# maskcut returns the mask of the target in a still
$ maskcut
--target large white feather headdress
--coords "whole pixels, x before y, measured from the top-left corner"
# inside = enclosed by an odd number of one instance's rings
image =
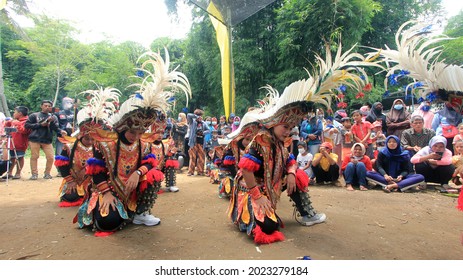
[[[119,112],[110,119],[113,127],[117,132],[121,132],[130,129],[148,130],[153,124],[165,115],[170,106],[170,100],[176,93],[181,92],[185,94],[187,102],[191,96],[191,91],[189,82],[186,76],[175,69],[169,72],[170,64],[169,55],[167,49],[165,49],[165,59],[163,59],[160,53],[148,52],[141,55],[138,60],[139,61],[148,57],[142,64],[138,71],[144,74],[140,78],[142,82],[132,85],[137,87],[137,92],[121,105]]]
[[[443,35],[437,36],[430,38],[428,36],[431,32],[431,26],[427,24],[421,23],[414,21],[408,21],[401,25],[395,36],[396,49],[391,49],[386,46],[384,50],[376,49],[374,50],[381,52],[382,60],[388,64],[388,70],[385,82],[385,86],[387,90],[387,81],[396,77],[396,71],[400,71],[407,76],[414,80],[407,86],[406,91],[410,88],[419,93],[423,99],[427,99],[431,101],[439,97],[446,100],[449,94],[463,95],[463,69],[459,66],[446,64],[442,61],[439,61],[439,57],[442,51],[440,46],[435,46],[439,43],[450,38]],[[408,25],[409,29],[405,29]]]
[[[107,125],[110,117],[116,111],[119,104],[120,91],[114,88],[104,88],[104,90],[101,86],[98,90],[88,90],[81,93],[89,96],[88,102],[84,106],[78,113],[76,117],[77,126],[79,127],[79,133],[85,133],[96,128],[101,128]]]

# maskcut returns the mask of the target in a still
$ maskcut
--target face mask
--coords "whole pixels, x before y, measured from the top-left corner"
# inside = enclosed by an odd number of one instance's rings
[[[324,117],[324,115],[318,115],[318,119],[323,119]]]
[[[238,126],[240,123],[236,121],[236,122],[233,123],[235,124],[233,125]]]
[[[223,124],[221,125],[225,124],[225,121],[220,121],[220,124]]]
[[[375,108],[375,112],[378,113],[382,112],[382,108],[380,106],[379,108]]]
[[[305,149],[298,149],[299,154],[303,154],[305,151]]]
[[[422,106],[421,110],[426,112],[430,110],[430,106],[429,105],[425,105],[423,106]]]
[[[182,120],[182,118],[180,117],[178,117],[178,122],[181,122]]]
[[[216,122],[212,122],[212,125],[216,125],[218,123]]]
[[[403,105],[399,104],[395,105],[394,104],[394,109],[397,110],[402,110],[403,109]]]
[[[209,125],[212,123],[210,121],[206,121],[206,124]]]

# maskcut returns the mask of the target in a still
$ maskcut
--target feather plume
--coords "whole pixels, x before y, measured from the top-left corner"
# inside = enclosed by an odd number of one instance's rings
[[[106,122],[109,118],[117,109],[119,98],[121,94],[119,90],[109,87],[104,89],[101,87],[97,90],[89,90],[81,92],[80,94],[90,94],[91,98],[84,107],[79,112],[77,116],[77,121],[78,125],[87,120],[91,120],[97,123],[101,121]]]
[[[459,66],[445,64],[443,60],[438,60],[442,51],[441,47],[432,47],[443,41],[452,39],[444,35],[432,37],[427,37],[431,32],[429,25],[415,21],[406,21],[398,30],[395,36],[396,49],[391,49],[387,46],[382,50],[372,48],[373,50],[381,52],[382,61],[388,66],[385,83],[385,87],[387,90],[387,82],[389,77],[397,71],[407,70],[407,76],[413,79],[413,82],[409,84],[406,88],[418,89],[422,97],[426,98],[428,93],[443,90],[451,92],[463,92],[463,69]],[[418,81],[420,86],[414,86]]]

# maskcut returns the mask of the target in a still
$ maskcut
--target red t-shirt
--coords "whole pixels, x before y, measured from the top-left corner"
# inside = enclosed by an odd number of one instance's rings
[[[356,123],[352,125],[351,131],[353,134],[355,136],[363,140],[370,130],[371,133],[371,123],[367,121],[365,121],[360,124],[360,125]],[[367,144],[371,144],[372,142],[371,138],[369,137],[367,140]]]

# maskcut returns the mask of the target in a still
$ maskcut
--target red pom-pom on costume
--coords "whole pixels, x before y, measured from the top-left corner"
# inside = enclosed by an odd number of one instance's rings
[[[65,166],[69,165],[69,160],[65,160],[57,159],[54,161],[54,165],[57,167]]]
[[[164,193],[164,190],[160,189],[157,193],[157,194],[161,194]]]
[[[271,234],[269,235],[265,233],[261,230],[260,226],[256,225],[256,226],[253,230],[254,238],[254,242],[257,244],[269,244],[271,243],[285,240],[284,234],[279,231],[275,231]]]
[[[168,159],[170,160],[166,160],[165,168],[166,166],[166,168],[171,167],[175,168],[173,169],[178,169],[179,168],[179,164],[178,160]]]
[[[73,202],[61,201],[58,206],[61,207],[69,207],[80,206],[83,202],[83,198],[82,198],[78,199],[79,200]]]
[[[151,184],[152,184],[155,182],[159,182],[163,180],[164,180],[164,175],[160,170],[153,168],[146,174],[147,182]]]
[[[296,160],[292,159],[288,161],[286,165],[286,167],[289,167],[293,165],[297,164]]]
[[[242,169],[247,170],[251,172],[255,172],[259,170],[260,166],[259,164],[252,160],[245,157],[242,157],[240,160],[238,167]]]
[[[235,164],[236,162],[236,160],[229,160],[225,159],[222,164],[225,166],[230,166]]]
[[[460,209],[458,210],[463,211],[463,191],[461,191],[459,196],[458,201],[457,209]]]
[[[144,157],[146,158],[141,161],[142,166],[143,165],[145,164],[149,164],[153,167],[159,166],[158,165],[158,160],[154,157]]]
[[[94,235],[96,237],[104,237],[114,234],[112,233],[116,233],[114,231],[108,232],[96,231]]]
[[[296,185],[299,190],[305,192],[307,191],[307,188],[309,184],[309,178],[307,174],[301,169],[297,169],[296,174]]]
[[[104,167],[97,165],[87,165],[86,170],[86,175],[95,175],[101,173],[106,172],[106,167]]]

